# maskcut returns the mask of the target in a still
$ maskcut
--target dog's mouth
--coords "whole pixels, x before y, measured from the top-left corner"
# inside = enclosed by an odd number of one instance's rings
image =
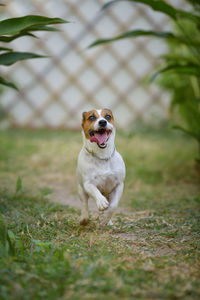
[[[94,131],[92,130],[89,132],[90,138],[91,136],[90,141],[92,142],[96,142],[99,147],[103,149],[104,148],[106,148],[107,144],[106,144],[110,136],[111,132],[111,130],[101,129],[97,130],[99,131]]]

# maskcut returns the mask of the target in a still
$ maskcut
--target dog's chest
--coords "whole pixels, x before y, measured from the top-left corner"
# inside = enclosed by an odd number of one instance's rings
[[[103,195],[108,196],[114,189],[119,183],[119,178],[118,174],[115,173],[110,170],[111,171],[100,173],[102,174],[95,174],[92,181],[93,181],[95,186],[100,190]]]
[[[87,180],[89,181],[97,187],[101,192],[103,195],[108,196],[121,181],[121,177],[120,170],[116,164],[114,159],[111,164],[111,162],[103,161],[92,159],[89,164],[87,163],[86,162],[85,169],[85,178],[86,182]]]

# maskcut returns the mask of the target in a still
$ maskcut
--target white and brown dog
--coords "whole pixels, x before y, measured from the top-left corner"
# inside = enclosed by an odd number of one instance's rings
[[[117,207],[123,191],[125,174],[125,164],[120,154],[116,150],[114,142],[115,138],[115,134],[114,119],[112,113],[109,109],[104,109],[100,110],[91,110],[82,114],[83,117],[82,122],[83,145],[78,158],[77,174],[78,180],[78,191],[80,199],[82,203],[82,207],[80,224],[85,225],[89,222],[88,201],[89,198],[93,198],[96,202],[97,207],[99,211],[104,211],[104,214],[102,223],[105,224],[112,225],[111,218]]]

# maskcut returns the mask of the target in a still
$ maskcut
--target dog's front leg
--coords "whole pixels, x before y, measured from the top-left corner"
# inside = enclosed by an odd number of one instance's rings
[[[83,189],[79,183],[78,187],[78,191],[79,197],[81,201],[82,208],[81,209],[81,215],[80,224],[83,225],[87,225],[89,223],[89,219],[88,202],[88,196]]]
[[[88,195],[93,198],[96,202],[97,206],[100,211],[104,210],[109,206],[109,202],[107,200],[101,193],[95,185],[89,182],[87,182],[84,184],[84,188]]]
[[[118,204],[122,195],[124,186],[124,184],[123,182],[117,186],[112,192],[110,195],[110,203],[109,207],[104,213],[104,217],[102,223],[104,225],[113,225],[111,218],[113,214],[118,206]]]

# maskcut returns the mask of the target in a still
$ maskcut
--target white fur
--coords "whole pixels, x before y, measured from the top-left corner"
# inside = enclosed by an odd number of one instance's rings
[[[80,199],[82,203],[81,220],[81,224],[87,224],[89,220],[88,205],[88,198],[93,198],[95,201],[99,211],[104,211],[103,222],[101,223],[112,225],[111,218],[117,207],[122,194],[124,185],[123,183],[125,176],[125,164],[120,154],[115,149],[114,138],[115,140],[115,129],[111,123],[107,122],[107,127],[105,128],[112,130],[109,140],[107,142],[107,147],[104,149],[99,148],[95,142],[90,142],[90,140],[85,138],[84,132],[82,132],[83,138],[83,146],[79,154],[77,170],[78,186],[78,191]],[[98,121],[104,118],[101,115],[101,110],[97,110],[99,116],[94,125],[95,130],[98,130]]]

